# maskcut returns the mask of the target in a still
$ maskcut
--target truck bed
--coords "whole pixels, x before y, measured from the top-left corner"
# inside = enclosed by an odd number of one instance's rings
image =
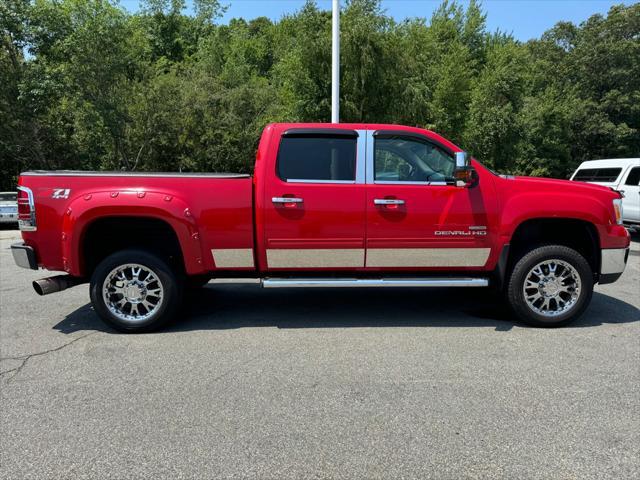
[[[28,176],[64,176],[68,177],[72,176],[93,177],[97,176],[106,177],[118,177],[122,176],[129,177],[178,177],[187,178],[191,177],[196,178],[225,178],[229,179],[236,178],[248,178],[252,175],[237,173],[210,173],[188,172],[169,172],[115,171],[90,171],[68,170],[34,170],[21,173],[21,175]]]
[[[140,216],[162,220],[175,231],[183,251],[185,268],[188,273],[194,274],[218,270],[213,252],[221,251],[221,259],[228,249],[253,251],[253,210],[252,177],[246,174],[226,173],[123,172],[119,171],[45,171],[40,170],[21,173],[20,186],[32,190],[37,212],[37,231],[23,233],[26,243],[45,245],[39,251],[38,264],[52,270],[64,270],[76,275],[84,275],[82,257],[85,247],[82,237],[92,223],[106,218]],[[245,269],[254,269],[253,262],[249,265]]]

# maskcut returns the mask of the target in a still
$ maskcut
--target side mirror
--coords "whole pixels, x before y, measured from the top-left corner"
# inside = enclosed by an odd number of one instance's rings
[[[468,154],[469,153],[462,151],[464,152],[456,152],[455,154],[455,158],[456,170],[460,170],[468,168],[470,165],[470,158]]]
[[[475,184],[478,179],[477,173],[473,167],[471,166],[470,157],[467,152],[455,152],[455,164],[454,177],[456,181],[456,186],[463,187],[469,187]]]

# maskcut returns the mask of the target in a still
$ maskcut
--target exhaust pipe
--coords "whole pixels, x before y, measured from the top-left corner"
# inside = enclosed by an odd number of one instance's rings
[[[38,295],[42,296],[57,292],[62,291],[82,283],[82,279],[68,275],[60,275],[46,278],[33,281],[32,285]]]

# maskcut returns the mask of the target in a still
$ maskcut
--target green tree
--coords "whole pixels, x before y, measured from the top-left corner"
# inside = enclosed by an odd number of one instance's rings
[[[504,43],[495,43],[488,51],[486,65],[473,88],[465,135],[466,144],[471,151],[489,166],[500,171],[513,171],[513,162],[517,157],[523,132],[523,126],[518,117],[518,112],[522,109],[525,93],[526,56],[522,47],[515,42],[509,41]]]
[[[20,170],[39,168],[117,169],[202,171],[221,170],[250,171],[260,132],[269,121],[329,121],[331,111],[331,14],[310,0],[299,10],[275,22],[265,18],[216,23],[224,9],[218,0],[196,0],[188,10],[185,0],[142,0],[140,11],[127,12],[114,0],[4,0],[0,5],[0,180],[2,189],[12,188]],[[488,32],[481,3],[473,0],[464,5],[455,0],[445,0],[428,19],[416,4],[415,18],[397,23],[383,10],[381,0],[349,0],[343,7],[341,29],[341,121],[397,123],[427,127],[444,134],[494,169],[504,172],[565,177],[584,159],[617,156],[637,156],[640,148],[640,4],[613,6],[607,15],[595,15],[579,25],[562,21],[535,40],[523,43],[502,32]]]

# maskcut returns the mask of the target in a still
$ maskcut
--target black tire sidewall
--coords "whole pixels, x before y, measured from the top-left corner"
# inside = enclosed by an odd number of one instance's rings
[[[516,263],[510,275],[507,290],[507,300],[515,314],[527,323],[534,326],[549,327],[563,326],[573,321],[581,315],[589,304],[592,296],[594,283],[592,270],[586,259],[578,252],[568,247],[559,245],[545,245],[532,250],[520,258]],[[574,267],[580,276],[581,286],[581,291],[576,305],[568,311],[556,317],[546,317],[535,312],[528,307],[522,289],[526,277],[530,271],[538,262],[554,259],[565,261]]]
[[[115,253],[104,259],[95,269],[90,280],[90,295],[93,306],[100,317],[107,323],[116,329],[123,332],[146,332],[156,330],[171,320],[177,312],[181,299],[181,289],[174,272],[164,261],[157,256],[143,250],[130,249]],[[123,321],[113,315],[106,305],[102,295],[102,286],[106,276],[115,268],[126,263],[134,263],[142,265],[152,270],[162,284],[164,297],[163,302],[158,311],[148,319],[139,323],[131,323]]]

